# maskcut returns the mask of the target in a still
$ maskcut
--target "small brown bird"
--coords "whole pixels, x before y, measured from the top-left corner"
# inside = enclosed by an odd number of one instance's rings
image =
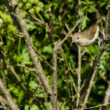
[[[98,37],[99,33],[99,28],[98,24],[101,22],[102,18],[102,17],[98,19],[96,23],[90,26],[89,28],[82,32],[78,32],[73,35],[72,38],[72,43],[75,43],[81,46],[87,46],[95,42],[95,41]]]

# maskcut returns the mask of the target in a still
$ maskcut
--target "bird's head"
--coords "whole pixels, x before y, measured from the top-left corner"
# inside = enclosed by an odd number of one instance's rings
[[[76,43],[80,44],[81,43],[83,39],[82,34],[78,32],[79,33],[75,33],[72,37],[72,43]]]

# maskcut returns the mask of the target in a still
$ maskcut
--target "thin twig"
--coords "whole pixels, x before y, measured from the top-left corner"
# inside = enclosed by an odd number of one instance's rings
[[[78,78],[78,91],[76,103],[76,107],[79,108],[80,100],[80,91],[79,93],[81,86],[81,58],[82,60],[81,48],[82,47],[78,46],[78,74],[77,72]],[[78,4],[79,8],[78,10],[79,18],[81,18],[81,4],[80,0],[78,0]],[[81,31],[79,27],[79,33]]]
[[[49,10],[49,36],[51,41],[52,47],[53,63],[53,99],[52,104],[53,110],[58,110],[57,103],[57,55],[54,42],[53,33],[53,28],[52,24],[53,26],[52,16],[51,7]]]
[[[109,81],[99,70],[98,74],[103,81],[107,83],[109,83]]]
[[[36,53],[44,60],[45,64],[47,64],[53,71],[53,68],[51,64],[45,59],[43,55],[41,55],[35,48]]]
[[[20,110],[17,105],[14,101],[8,90],[1,79],[0,80],[0,90],[4,95],[7,101],[9,106],[10,106],[11,110]]]
[[[38,88],[37,88],[32,97],[32,100],[29,106],[28,110],[30,110],[31,107],[34,103],[38,106],[39,110],[42,110],[41,106],[39,102],[40,101],[36,101],[35,103],[36,97],[35,96]]]
[[[10,63],[9,58],[8,60],[7,55],[3,50],[2,52],[4,57],[4,61],[6,65],[7,69],[9,69],[10,70],[17,80],[21,85],[23,89],[29,93],[30,93],[26,87],[22,82],[18,75],[17,74],[14,68]]]
[[[26,66],[23,64],[17,64],[17,66],[24,68],[31,72],[35,72],[35,69],[34,68],[30,68]]]
[[[108,87],[105,93],[104,101],[103,102],[103,106],[101,106],[100,110],[106,110],[107,106],[105,105],[108,104],[110,99],[110,81],[108,84]]]
[[[10,110],[8,104],[7,100],[4,98],[4,97],[0,96],[0,105],[1,105],[3,110]]]
[[[46,26],[46,24],[36,17],[32,15],[28,10],[27,13],[30,17],[31,15],[31,18],[35,21],[37,22],[34,22],[38,25],[42,25]]]
[[[104,103],[106,104],[101,104],[91,107],[84,108],[86,109],[89,110],[87,109],[92,109],[93,110],[93,108],[98,108],[104,106],[110,105],[110,103]]]
[[[7,86],[6,81],[5,75],[4,72],[4,59],[0,59],[0,63],[1,73],[3,81],[3,82],[5,85],[6,86]]]
[[[78,46],[78,74],[77,72],[78,78],[78,91],[77,98],[76,107],[79,107],[80,98],[80,94],[79,90],[80,92],[81,82],[81,48],[82,47]]]
[[[86,106],[86,104],[88,100],[92,87],[92,86],[94,83],[94,79],[97,72],[97,67],[94,71],[93,75],[92,75],[90,83],[88,88],[87,91],[86,95],[84,99],[84,102],[83,102],[81,110],[84,110]]]
[[[68,93],[69,103],[69,108],[72,110],[73,108],[73,101],[72,103],[73,99],[72,101],[72,95],[73,89],[75,89],[76,92],[76,89],[74,81],[73,84],[74,87],[75,88],[71,87],[70,83],[68,81],[68,76],[70,76],[71,78],[72,79],[74,78],[72,77],[71,76],[72,75],[67,73],[69,73],[73,70],[69,69],[67,60],[66,59],[64,55],[64,51],[62,47],[59,48],[59,49],[61,56],[62,60],[63,58],[62,62],[63,60],[63,65],[65,78],[64,82],[66,83]],[[68,71],[67,69],[68,67]],[[70,89],[72,88],[72,90]]]
[[[11,64],[10,63],[10,62],[7,58],[7,57],[6,53],[2,51],[2,53],[4,57],[4,59],[7,69],[9,69],[11,72],[15,77],[22,87],[29,95],[29,96],[33,96],[33,93],[30,91],[29,90],[23,83],[22,81],[17,74],[15,70],[13,65]],[[25,68],[29,70],[30,71],[34,71],[35,73],[35,70],[27,67],[24,65],[18,65]],[[38,102],[34,97],[34,99],[36,102],[34,103],[38,103]],[[38,78],[37,77],[37,79],[38,79]],[[43,88],[43,87],[42,86],[42,88]]]

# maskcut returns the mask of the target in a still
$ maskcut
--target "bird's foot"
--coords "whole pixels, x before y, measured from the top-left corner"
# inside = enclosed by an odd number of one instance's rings
[[[100,50],[101,50],[101,46],[102,40],[101,38],[98,38],[98,45]]]
[[[104,30],[100,31],[100,32],[102,35],[104,40],[108,39],[107,38],[107,37]]]

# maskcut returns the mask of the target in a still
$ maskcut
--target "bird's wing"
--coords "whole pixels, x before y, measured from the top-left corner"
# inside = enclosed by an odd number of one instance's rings
[[[85,37],[88,39],[93,39],[93,38],[95,35],[97,28],[97,24],[95,24],[91,26],[83,32]]]

